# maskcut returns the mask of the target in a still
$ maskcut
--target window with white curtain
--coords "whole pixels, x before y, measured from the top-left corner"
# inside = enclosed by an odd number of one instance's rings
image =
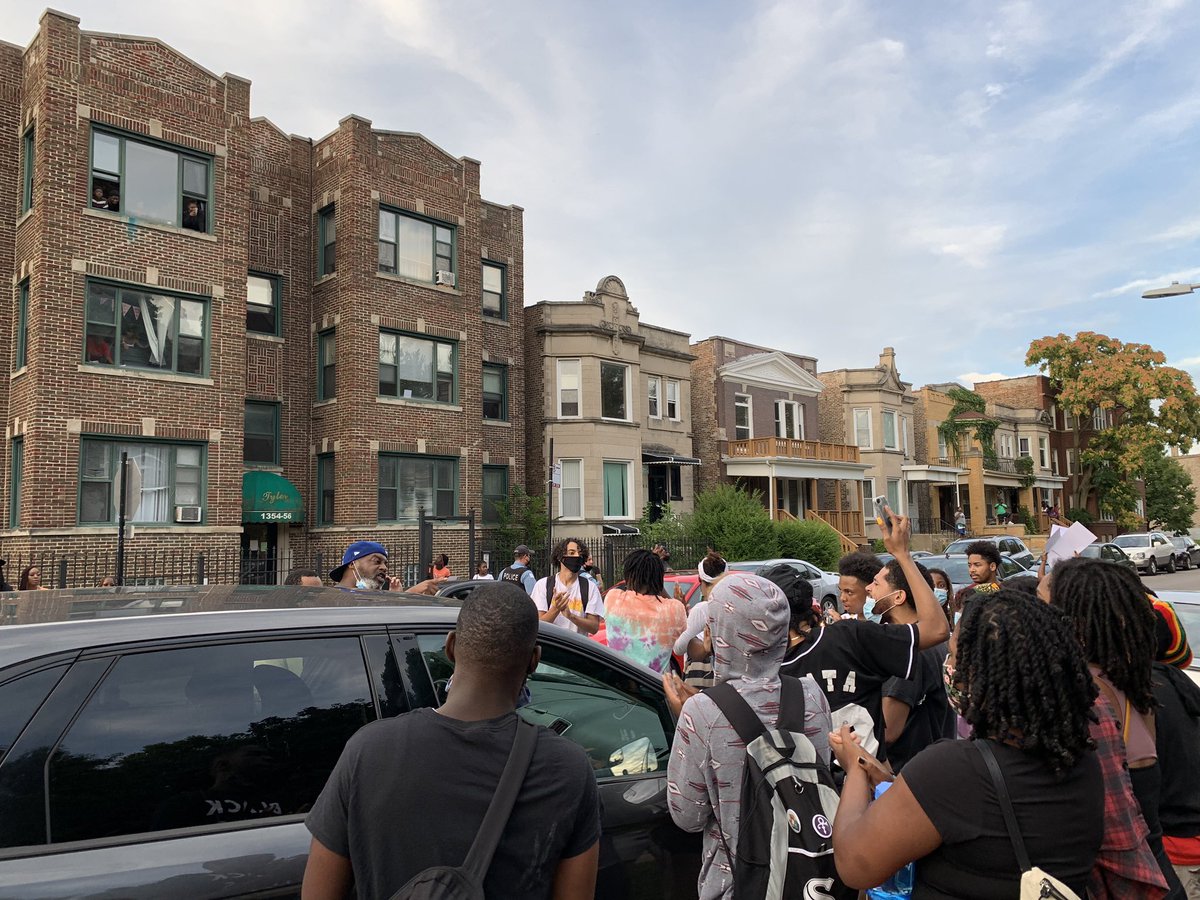
[[[91,439],[82,442],[78,519],[81,524],[116,523],[118,515],[115,485],[123,450],[142,473],[142,490],[138,507],[129,517],[130,522],[149,524],[175,524],[175,506],[204,506],[203,489],[204,454],[203,446],[160,443],[133,444]]]

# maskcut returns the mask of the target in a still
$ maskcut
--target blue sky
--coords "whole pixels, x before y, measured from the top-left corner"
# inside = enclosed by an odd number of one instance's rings
[[[577,299],[606,273],[621,276],[644,320],[704,337],[721,334],[818,357],[822,368],[873,365],[883,345],[895,346],[901,374],[918,385],[982,373],[1021,374],[1025,347],[1036,336],[1089,329],[1152,345],[1200,378],[1200,296],[1142,301],[1140,291],[1175,280],[1200,282],[1200,7],[1184,2],[807,2],[398,2],[267,2],[216,0],[197,5],[93,1],[71,8],[86,29],[157,36],[210,69],[252,78],[252,110],[291,132],[320,137],[351,111],[383,128],[421,132],[450,153],[481,159],[484,196],[526,208],[526,302]],[[41,3],[5,0],[1,38],[24,45],[36,30]]]

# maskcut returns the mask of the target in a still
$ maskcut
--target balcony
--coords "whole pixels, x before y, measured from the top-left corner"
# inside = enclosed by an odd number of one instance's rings
[[[984,459],[984,470],[1014,476],[1019,476],[1023,474],[1017,469],[1016,460],[1011,458],[997,458],[989,460],[986,456]]]
[[[858,464],[860,461],[859,449],[854,446],[803,440],[772,437],[728,441],[727,457],[729,460],[775,458]]]

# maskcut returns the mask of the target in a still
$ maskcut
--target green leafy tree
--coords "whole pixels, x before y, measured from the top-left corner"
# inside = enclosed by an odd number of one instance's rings
[[[509,559],[512,549],[523,543],[533,548],[541,548],[546,544],[548,519],[544,497],[528,495],[522,486],[516,484],[510,488],[509,496],[496,504],[496,522],[495,540],[498,550],[505,555],[502,559]]]
[[[665,544],[669,546],[689,539],[687,522],[668,506],[662,510],[661,516],[655,521],[651,521],[654,504],[647,502],[637,526],[647,546],[659,543]]]
[[[824,570],[831,570],[837,563],[841,555],[841,543],[837,532],[823,521],[805,520],[801,521],[783,520],[775,523],[775,534],[777,542],[777,552],[780,557],[802,559]]]
[[[729,561],[771,558],[777,555],[776,534],[772,522],[762,501],[762,495],[730,484],[723,484],[696,495],[693,512],[687,519],[687,531],[692,537],[708,541]]]
[[[1137,498],[1135,481],[1143,476],[1149,459],[1164,446],[1188,447],[1200,437],[1200,401],[1190,374],[1167,365],[1164,354],[1145,344],[1125,343],[1094,332],[1081,332],[1073,337],[1061,334],[1032,341],[1025,362],[1046,373],[1057,392],[1057,404],[1073,419],[1071,444],[1078,462],[1078,477],[1067,505],[1079,509],[1087,508],[1089,496],[1095,495],[1098,505],[1113,513],[1122,523],[1131,521]],[[1085,442],[1083,432],[1097,409],[1118,411],[1114,426],[1090,434]]]
[[[1160,453],[1152,454],[1143,473],[1145,485],[1145,513],[1150,527],[1173,533],[1185,533],[1190,529],[1196,509],[1196,493],[1190,476],[1177,461]]]

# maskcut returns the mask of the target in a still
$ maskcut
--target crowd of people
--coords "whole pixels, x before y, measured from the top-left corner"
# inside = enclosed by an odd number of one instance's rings
[[[486,722],[501,747],[488,758],[493,785],[518,730],[515,712],[537,659],[537,620],[593,638],[657,672],[678,722],[667,766],[667,805],[678,827],[703,834],[698,892],[702,900],[739,896],[762,875],[760,809],[746,801],[750,773],[761,774],[761,741],[783,742],[784,761],[821,770],[820,791],[836,790],[835,805],[808,825],[789,809],[784,842],[812,838],[817,849],[788,852],[777,874],[785,896],[954,898],[1073,897],[1200,898],[1200,690],[1182,671],[1192,658],[1175,611],[1122,566],[1094,559],[1063,560],[1048,572],[1000,581],[996,545],[982,540],[967,548],[971,585],[955,592],[946,572],[927,568],[910,554],[908,519],[893,515],[881,525],[888,561],[858,550],[838,562],[841,616],[823,612],[808,581],[785,563],[752,574],[731,569],[714,549],[696,567],[702,599],[688,609],[664,588],[665,551],[636,550],[625,559],[620,583],[606,592],[588,568],[588,548],[577,538],[558,543],[545,578],[532,574],[530,548],[518,546],[513,562],[463,603],[452,700],[418,724],[378,723],[352,742],[309,821],[314,837],[311,883],[377,867],[346,841],[348,792],[355,788],[338,773],[382,749],[386,731],[418,727],[443,742],[461,738],[465,723]],[[537,752],[559,760],[558,783],[543,778],[534,787],[577,798],[541,823],[559,836],[556,859],[540,858],[541,889],[523,875],[531,895],[582,896],[595,873],[598,807],[594,792],[575,778],[583,762],[543,730]],[[331,578],[349,589],[370,587],[387,557],[380,546],[353,547]],[[489,666],[511,672],[511,682],[472,699],[467,690]],[[484,628],[521,630],[507,651],[475,633]],[[744,710],[749,710],[766,737],[746,740]],[[907,871],[907,887],[884,894],[874,893]],[[584,892],[559,893],[560,882]]]

